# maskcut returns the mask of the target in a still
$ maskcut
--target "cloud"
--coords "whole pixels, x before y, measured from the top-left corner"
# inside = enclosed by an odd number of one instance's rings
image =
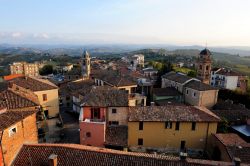
[[[49,39],[50,38],[48,34],[44,33],[42,34],[42,38],[47,39]]]
[[[21,36],[23,35],[19,32],[15,32],[10,35],[14,38],[22,37]]]
[[[47,33],[43,33],[37,34],[37,33],[32,35],[34,36],[32,37],[36,38],[45,39],[49,39],[50,37]]]

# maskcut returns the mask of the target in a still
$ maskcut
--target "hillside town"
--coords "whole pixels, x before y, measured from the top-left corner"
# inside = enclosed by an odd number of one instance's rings
[[[92,57],[88,51],[84,50],[76,64],[67,64],[63,66],[56,66],[57,74],[40,75],[39,71],[46,66],[46,62],[29,63],[25,62],[15,62],[9,65],[10,75],[5,75],[0,83],[0,166],[37,165],[47,165],[52,166],[69,165],[175,165],[202,166],[200,165],[231,166],[250,165],[250,110],[243,103],[236,103],[232,100],[220,98],[220,92],[225,90],[247,92],[248,88],[248,76],[228,68],[217,68],[212,65],[212,54],[208,48],[204,48],[193,62],[197,76],[192,76],[169,68],[163,73],[146,61],[143,54],[136,54],[126,55],[119,59],[113,60],[105,60]],[[175,65],[181,68],[185,64],[180,62]]]

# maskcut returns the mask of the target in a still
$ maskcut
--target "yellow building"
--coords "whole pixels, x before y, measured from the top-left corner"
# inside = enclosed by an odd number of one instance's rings
[[[164,149],[165,151],[178,152],[180,148],[185,149],[197,151],[201,151],[206,150],[209,143],[210,139],[212,133],[216,133],[217,128],[217,124],[220,120],[219,118],[207,109],[205,108],[190,106],[183,106],[170,105],[166,106],[158,106],[136,107],[129,107],[128,134],[128,144],[129,148],[133,151],[150,149]]]
[[[17,78],[10,81],[12,89],[17,90],[23,93],[24,95],[26,92],[27,96],[26,94],[27,97],[35,95],[37,96],[39,103],[42,107],[46,116],[49,117],[56,117],[59,113],[59,104],[58,91],[58,87],[52,83],[47,80],[41,79],[37,79],[29,77],[19,77],[21,78]]]

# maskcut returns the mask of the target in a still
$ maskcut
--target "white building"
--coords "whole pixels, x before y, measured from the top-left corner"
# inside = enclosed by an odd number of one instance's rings
[[[224,89],[235,90],[238,86],[239,76],[240,74],[229,69],[221,68],[216,68],[211,71],[211,76],[210,83],[212,86]]]

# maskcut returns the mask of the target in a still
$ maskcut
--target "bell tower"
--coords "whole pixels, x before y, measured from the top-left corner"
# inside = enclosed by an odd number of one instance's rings
[[[86,51],[84,51],[82,55],[82,75],[83,77],[88,79],[90,75],[90,54]]]
[[[196,67],[197,69],[197,78],[201,80],[202,82],[206,84],[210,84],[211,67],[212,63],[211,56],[212,55],[210,51],[206,48],[205,49],[201,51],[198,58]]]

